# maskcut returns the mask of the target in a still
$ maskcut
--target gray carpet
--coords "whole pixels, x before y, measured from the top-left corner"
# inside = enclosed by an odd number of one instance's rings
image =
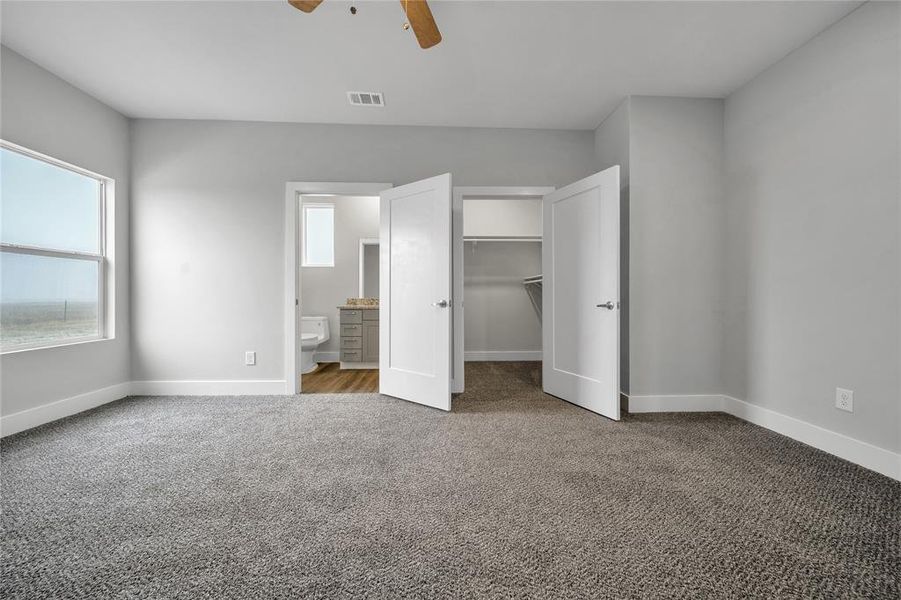
[[[901,484],[765,430],[721,414],[635,416],[617,424],[541,393],[535,364],[470,363],[465,394],[448,414],[377,395],[229,398],[131,398],[2,441],[2,598],[889,598],[901,598]]]

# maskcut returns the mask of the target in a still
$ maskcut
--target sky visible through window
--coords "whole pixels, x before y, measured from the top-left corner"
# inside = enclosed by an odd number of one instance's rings
[[[99,315],[101,266],[98,260],[36,253],[26,250],[4,249],[0,255],[0,345],[4,348],[43,346],[75,339],[95,338],[102,334],[102,322]],[[101,182],[96,179],[5,148],[0,148],[0,239],[4,244],[67,252],[98,254],[102,251],[101,236]]]
[[[99,228],[99,183],[96,179],[2,148],[0,152],[0,238],[4,243],[53,249],[96,253],[100,251]],[[4,302],[68,300],[81,301],[97,301],[96,265],[85,261],[41,260],[37,257],[4,253],[0,267],[0,296]]]

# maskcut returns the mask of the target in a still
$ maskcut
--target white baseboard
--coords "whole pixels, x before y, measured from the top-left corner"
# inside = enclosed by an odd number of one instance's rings
[[[723,396],[719,395],[646,395],[640,396],[628,395],[628,412],[633,413],[679,412],[717,412],[723,410]]]
[[[340,358],[340,353],[336,351],[325,351],[321,352],[314,352],[314,362],[339,362]]]
[[[901,481],[901,455],[800,420],[732,397],[719,395],[650,395],[646,396],[628,396],[629,413],[678,412],[723,412],[793,439],[894,479]]]
[[[100,406],[107,403],[126,397],[130,394],[131,383],[125,382],[81,394],[15,413],[0,418],[0,436],[4,437]]]
[[[285,395],[285,382],[281,380],[221,380],[219,381],[140,381],[126,382],[88,392],[8,415],[0,417],[0,437],[4,437],[91,409],[101,405],[133,395]]]
[[[542,361],[542,351],[537,351],[464,351],[464,361]]]
[[[217,395],[285,395],[286,384],[284,380],[173,380],[169,381],[133,381],[131,385],[131,395],[181,395],[194,396]]]
[[[727,396],[715,395],[648,395],[644,396],[629,396],[629,413],[669,412],[704,412],[721,411],[791,438],[892,478],[901,481],[901,455],[774,411]],[[284,395],[285,385],[284,380],[241,380],[183,381],[138,381],[122,383],[88,392],[8,415],[0,418],[0,436],[7,436],[132,395]],[[467,356],[467,360],[537,360],[523,357],[524,352],[506,352],[502,353],[478,353],[479,359]],[[496,358],[499,354],[508,358]]]
[[[901,481],[901,455],[800,420],[729,396],[723,396],[723,411],[744,420],[781,434],[897,480]]]

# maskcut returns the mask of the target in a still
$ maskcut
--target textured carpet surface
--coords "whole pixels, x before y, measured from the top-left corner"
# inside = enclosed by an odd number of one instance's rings
[[[633,416],[617,424],[539,392],[537,364],[471,363],[467,371],[467,390],[449,414],[377,395],[272,397],[130,398],[2,441],[2,562],[0,597],[11,598],[886,598],[901,598],[901,484],[760,428],[721,414]]]

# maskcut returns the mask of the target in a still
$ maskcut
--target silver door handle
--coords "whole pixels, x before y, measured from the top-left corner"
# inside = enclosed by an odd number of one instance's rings
[[[609,310],[613,310],[615,308],[615,304],[611,301],[601,304],[595,305],[600,308],[605,308]]]
[[[451,304],[451,302],[447,300],[442,300],[440,301],[432,304],[432,306],[443,308],[448,308]]]

